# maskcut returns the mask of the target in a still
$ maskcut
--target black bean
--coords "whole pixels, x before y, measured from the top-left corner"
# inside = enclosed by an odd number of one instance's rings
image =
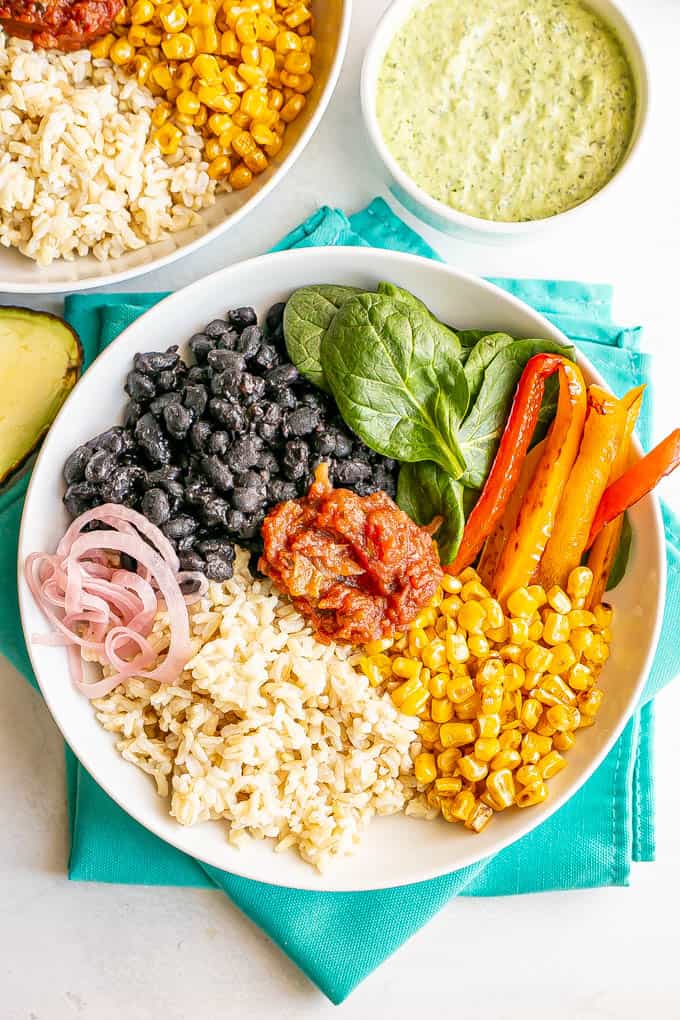
[[[242,354],[232,350],[218,348],[212,351],[208,356],[208,364],[214,371],[218,373],[226,371],[231,371],[240,373],[245,370],[245,359]]]
[[[218,534],[207,539],[202,538],[196,543],[196,548],[202,556],[206,556],[210,554],[216,554],[230,562],[234,560],[235,554],[231,538],[225,534]]]
[[[201,556],[193,550],[182,552],[179,558],[180,566],[180,570],[185,571],[198,572],[203,573],[205,569],[205,562]]]
[[[271,306],[266,316],[266,325],[268,330],[272,332],[281,326],[285,307],[285,302],[278,302]]]
[[[144,483],[147,474],[139,465],[126,465],[117,467],[102,484],[100,490],[102,501],[128,505],[136,504],[138,500],[138,493]]]
[[[86,445],[82,445],[72,452],[67,459],[63,468],[63,476],[65,481],[68,485],[82,480],[84,476],[84,470],[89,460],[93,455],[93,450]]]
[[[289,386],[294,383],[299,379],[299,374],[297,368],[293,365],[289,363],[274,368],[266,374],[265,378],[267,386],[274,392]]]
[[[275,347],[267,343],[263,343],[253,358],[253,363],[257,368],[266,372],[274,368],[279,363],[279,356]]]
[[[175,465],[166,465],[162,467],[147,473],[144,484],[146,488],[160,487],[165,489],[168,483],[178,481],[181,474],[180,468]]]
[[[347,458],[352,451],[353,444],[351,439],[345,434],[339,431],[335,434],[335,456],[338,458]]]
[[[255,437],[249,436],[237,440],[233,443],[227,455],[227,463],[233,472],[245,471],[256,464],[258,459],[261,447],[261,442]]]
[[[95,452],[89,460],[85,468],[85,477],[86,481],[99,485],[108,477],[117,464],[116,456],[102,449]]]
[[[259,455],[256,464],[257,470],[261,472],[267,472],[269,476],[275,475],[278,471],[278,459],[274,453],[269,450],[263,450]]]
[[[183,403],[186,408],[193,412],[197,419],[204,413],[208,400],[207,388],[203,385],[187,385],[184,390]]]
[[[222,582],[227,580],[233,576],[233,564],[222,557],[215,554],[211,554],[206,557],[205,564],[205,574],[208,579],[217,582]]]
[[[259,327],[254,324],[243,329],[236,343],[236,350],[242,354],[247,359],[253,358],[258,352],[262,343],[263,337],[262,332]]]
[[[157,378],[157,388],[163,393],[171,392],[176,390],[184,376],[184,373],[179,373],[173,369],[168,369],[158,374]]]
[[[259,399],[263,396],[265,388],[265,383],[263,379],[248,372],[244,372],[241,376],[239,384],[239,392],[242,402],[249,404]]]
[[[215,340],[200,332],[193,335],[189,341],[189,347],[198,365],[202,365],[206,363],[209,352],[213,350],[215,345]]]
[[[334,473],[337,483],[341,485],[354,485],[360,482],[364,482],[371,478],[372,472],[371,466],[361,461],[350,459],[347,459],[334,462]]]
[[[190,368],[187,373],[186,379],[188,383],[195,384],[208,384],[212,376],[211,370],[207,366],[201,366],[197,365]]]
[[[166,352],[157,352],[139,353],[135,355],[133,361],[134,367],[137,371],[147,375],[155,375],[165,370],[171,369],[175,367],[179,360],[178,347],[174,345],[168,348]]]
[[[147,401],[153,398],[156,392],[156,388],[153,380],[147,376],[137,371],[132,370],[128,373],[125,385],[125,390],[132,399],[138,401]]]
[[[284,421],[282,425],[282,435],[286,438],[297,437],[310,434],[319,425],[320,417],[318,410],[315,408],[303,405],[285,415]]]
[[[230,370],[214,374],[210,380],[210,389],[213,396],[237,398],[239,385],[241,377],[241,372]]]
[[[265,489],[259,470],[250,470],[241,472],[234,474],[234,487],[245,488],[253,488],[264,493]]]
[[[272,443],[275,441],[278,431],[278,426],[274,425],[269,425],[263,422],[258,423],[256,431],[258,436],[268,443]]]
[[[217,346],[222,349],[234,350],[239,334],[237,330],[231,327],[229,327],[219,338],[217,342]]]
[[[134,444],[131,436],[126,430],[119,426],[115,426],[89,440],[86,445],[93,450],[105,450],[117,456],[127,452]]]
[[[140,447],[151,462],[155,464],[167,464],[170,459],[170,450],[166,439],[163,434],[160,426],[151,413],[145,413],[135,427],[135,437]]]
[[[261,497],[259,492],[254,488],[249,488],[243,487],[241,488],[234,488],[231,495],[231,500],[234,508],[243,512],[248,513],[258,509],[261,503]]]
[[[220,457],[224,457],[231,443],[228,433],[221,431],[216,431],[212,433],[208,442],[208,451]]]
[[[292,481],[298,480],[306,474],[308,469],[309,453],[309,448],[304,440],[290,440],[286,443],[284,452],[283,461],[284,473],[287,478]]]
[[[181,399],[181,394],[176,392],[172,392],[168,393],[164,393],[152,400],[149,405],[149,409],[155,417],[160,418],[164,410],[169,404],[176,403],[180,403]]]
[[[292,410],[296,408],[298,401],[292,389],[286,387],[276,390],[275,398],[279,406],[282,410]]]
[[[332,456],[335,452],[336,440],[336,436],[335,432],[326,430],[321,426],[316,432],[312,442],[312,448],[317,455],[323,458]]]
[[[211,428],[208,422],[200,421],[192,425],[189,432],[189,439],[192,449],[198,452],[203,451],[206,447],[212,432]]]
[[[148,490],[143,496],[141,506],[141,511],[149,520],[154,525],[159,526],[168,521],[170,517],[170,503],[167,495],[162,489],[154,487]]]
[[[267,489],[268,500],[273,503],[277,503],[287,501],[295,498],[297,494],[296,485],[292,482],[287,482],[280,479],[275,479],[269,482]]]
[[[229,327],[229,323],[223,319],[214,319],[205,326],[202,332],[209,337],[214,338],[218,338],[228,331]]]
[[[123,417],[123,422],[126,429],[133,428],[134,426],[142,415],[144,410],[142,404],[131,399],[126,406]]]
[[[244,307],[246,306],[229,310],[228,315],[229,321],[239,332],[248,326],[257,324],[257,317],[255,311],[252,307]]]
[[[225,524],[228,531],[234,534],[238,537],[242,528],[243,528],[245,521],[244,515],[241,511],[232,509],[227,514]]]
[[[206,500],[215,496],[214,490],[203,480],[198,480],[188,483],[185,488],[184,497],[186,502],[192,505],[200,505]]]
[[[191,411],[179,404],[170,404],[163,410],[163,418],[167,432],[175,439],[182,439],[186,436],[193,421],[193,416]]]
[[[191,516],[184,514],[172,518],[162,525],[162,530],[166,536],[173,542],[177,542],[194,533],[198,527],[198,522]]]
[[[277,403],[264,401],[261,405],[263,409],[263,422],[272,425],[279,425],[283,417],[283,410]]]
[[[207,527],[225,526],[228,513],[230,509],[229,504],[223,499],[218,496],[205,499],[199,509],[198,513],[201,521]]]
[[[201,463],[201,468],[205,476],[209,481],[218,491],[225,492],[229,491],[233,485],[233,478],[232,473],[229,468],[219,457],[213,455],[202,458]]]
[[[85,482],[75,482],[68,486],[64,495],[63,501],[68,512],[72,517],[76,517],[97,504],[100,501],[98,489],[93,483]]]

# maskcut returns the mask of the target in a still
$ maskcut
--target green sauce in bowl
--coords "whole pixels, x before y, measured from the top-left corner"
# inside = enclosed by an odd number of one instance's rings
[[[542,219],[565,211],[589,199],[611,179],[627,152],[635,124],[636,92],[631,68],[621,45],[609,26],[590,8],[576,0],[435,0],[416,8],[389,43],[378,78],[375,113],[386,144],[401,169],[430,196],[461,212],[486,220],[516,222]]]

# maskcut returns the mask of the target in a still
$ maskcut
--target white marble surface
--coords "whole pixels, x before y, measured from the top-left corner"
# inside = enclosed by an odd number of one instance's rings
[[[64,876],[67,847],[61,739],[38,697],[6,663],[0,663],[0,795],[4,816],[0,834],[0,1020],[210,1020],[214,1017],[295,1020],[330,1016],[334,1009],[269,942],[218,893],[69,884]],[[680,715],[680,683],[657,699],[658,861],[634,867],[631,888],[452,903],[339,1007],[348,1020],[454,1012],[464,1020],[523,1020],[589,1018],[636,1020],[644,1013],[662,1020],[680,1018],[677,917],[680,912],[680,818],[677,782],[677,719]],[[677,0],[629,0],[625,5],[645,38],[652,66],[653,108],[646,148],[636,171],[598,208],[558,234],[496,247],[457,242],[422,228],[429,241],[451,262],[475,273],[548,276],[610,281],[616,286],[616,312],[620,322],[645,324],[645,348],[653,353],[657,436],[678,425],[677,372],[680,205],[678,194],[678,54],[680,50],[680,7]],[[385,3],[381,0],[357,0],[348,58],[339,87],[317,135],[293,171],[269,200],[234,232],[163,273],[142,278],[127,289],[174,289],[233,261],[259,253],[321,203],[355,209],[384,189],[379,169],[369,157],[358,114],[358,73],[364,46]],[[663,494],[680,510],[680,478],[665,482]],[[58,299],[34,299],[34,306],[58,309]]]

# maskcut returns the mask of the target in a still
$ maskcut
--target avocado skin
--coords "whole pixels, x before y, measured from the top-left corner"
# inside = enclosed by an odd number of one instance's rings
[[[0,487],[6,487],[23,468],[36,451],[61,407],[80,376],[83,364],[83,351],[79,335],[65,320],[49,312],[35,310],[19,306],[0,306],[0,330],[5,326],[11,327],[12,320],[30,324],[33,328],[29,341],[37,345],[57,343],[66,354],[66,366],[59,376],[54,378],[49,410],[38,415],[35,425],[35,432],[29,438],[25,449],[11,453],[3,451],[3,437],[9,436],[9,430],[12,425],[12,416],[5,416],[0,434]],[[18,345],[26,343],[26,338],[17,334],[14,339],[15,347],[11,347],[12,337],[0,336],[0,399],[6,400],[5,386],[12,387],[13,383],[8,371],[10,355],[14,354]],[[29,367],[30,358],[26,357],[28,373],[34,366]]]

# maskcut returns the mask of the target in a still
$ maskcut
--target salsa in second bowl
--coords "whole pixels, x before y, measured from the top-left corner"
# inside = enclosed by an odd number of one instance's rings
[[[493,0],[437,0],[417,7],[397,31],[387,49],[378,78],[375,113],[389,153],[416,184],[434,198],[460,212],[486,220],[516,222],[542,219],[565,211],[587,200],[609,182],[626,155],[633,134],[636,112],[636,93],[632,70],[619,40],[598,13],[578,0],[507,0],[500,6]]]

